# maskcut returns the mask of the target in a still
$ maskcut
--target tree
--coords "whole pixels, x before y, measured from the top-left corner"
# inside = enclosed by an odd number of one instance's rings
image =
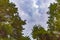
[[[57,39],[60,37],[60,0],[55,0],[58,2],[50,5],[48,15],[49,13],[49,19],[47,23],[48,23],[48,30],[53,36],[54,34]]]
[[[33,28],[32,32],[32,36],[34,39],[41,40],[49,40],[49,35],[47,31],[42,27],[40,25],[38,26],[35,25]]]
[[[50,15],[49,18],[48,23],[47,21],[50,31],[60,31],[60,5],[58,1],[60,0],[57,0],[58,3],[51,4],[49,8],[50,9],[48,13]]]
[[[17,11],[19,10],[14,6],[17,6],[13,3],[10,3],[9,0],[0,0],[0,40],[22,40],[24,38],[26,38],[28,40],[28,37],[24,37],[23,38],[22,33],[23,27],[21,26],[26,24],[25,21],[24,21],[19,17],[19,13]],[[22,36],[22,39],[21,38]],[[25,40],[26,39],[24,39],[24,40]]]
[[[56,16],[55,12],[57,5],[56,3],[52,4],[51,4],[49,8],[50,9],[48,13],[49,14],[49,18],[47,24],[48,22],[48,30],[52,33],[55,29],[55,14]]]

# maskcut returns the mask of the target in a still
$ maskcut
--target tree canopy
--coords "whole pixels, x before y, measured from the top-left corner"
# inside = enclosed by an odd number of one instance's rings
[[[47,40],[46,37],[47,39],[46,34],[48,36],[47,32],[42,26],[38,25],[39,26],[35,25],[33,28],[32,32],[32,36],[34,39],[41,40],[45,40],[43,39]]]
[[[21,26],[24,25],[26,24],[25,21],[24,21],[19,17],[19,13],[17,11],[19,10],[15,7],[17,6],[13,3],[10,3],[9,0],[0,0],[0,40],[26,40],[24,39],[29,40],[31,40],[27,37],[23,37],[22,34],[22,30],[25,29]]]

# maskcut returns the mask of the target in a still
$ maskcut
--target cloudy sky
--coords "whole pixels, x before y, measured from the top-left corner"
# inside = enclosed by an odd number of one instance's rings
[[[25,29],[23,32],[25,35],[31,35],[31,31],[34,25],[37,24],[38,24],[42,25],[46,30],[47,26],[46,21],[48,20],[48,16],[46,12],[48,11],[48,8],[51,2],[52,3],[56,1],[54,0],[10,0],[10,1],[15,3],[18,8],[19,16],[20,16],[22,20],[26,20],[26,22],[27,24],[23,26]]]

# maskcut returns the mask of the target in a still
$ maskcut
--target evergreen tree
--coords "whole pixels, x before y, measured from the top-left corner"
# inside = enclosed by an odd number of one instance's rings
[[[51,40],[49,39],[50,37],[47,31],[42,27],[40,25],[38,26],[35,25],[33,28],[32,32],[32,36],[34,39],[41,40]]]
[[[48,14],[50,15],[49,18],[49,19],[47,23],[48,23],[48,28],[49,26],[48,30],[52,33],[57,34],[59,34],[60,30],[60,4],[59,0],[56,1],[58,2],[50,5]]]
[[[50,5],[48,15],[49,13],[49,19],[47,23],[48,23],[48,30],[53,36],[54,34],[57,39],[55,40],[58,40],[60,36],[60,0],[55,0],[58,2]]]
[[[55,2],[54,4],[52,4],[50,5],[48,15],[49,13],[49,18],[47,24],[48,22],[48,29],[51,33],[52,32],[55,30],[55,21],[56,19],[55,14],[56,16],[55,12],[57,5]]]
[[[16,11],[18,11],[16,7],[14,6],[17,6],[13,3],[10,3],[9,0],[0,0],[0,40],[23,40],[21,39],[26,38],[28,40],[30,40],[26,37],[24,37],[22,36],[22,32],[23,28],[22,25],[26,24],[25,21],[24,21],[19,17],[19,13]],[[24,39],[24,40],[25,40],[26,39]]]

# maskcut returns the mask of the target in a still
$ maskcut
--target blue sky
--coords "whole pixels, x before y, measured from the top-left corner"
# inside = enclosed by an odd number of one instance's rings
[[[46,29],[47,28],[47,24],[46,23],[48,19],[48,15],[46,13],[48,10],[48,8],[51,2],[52,3],[56,1],[54,0],[10,0],[10,1],[15,3],[18,8],[19,16],[20,16],[22,20],[28,20],[26,22],[27,24],[23,26],[25,29],[23,32],[25,35],[31,35],[31,31],[34,25],[36,24],[40,24],[41,25]]]

